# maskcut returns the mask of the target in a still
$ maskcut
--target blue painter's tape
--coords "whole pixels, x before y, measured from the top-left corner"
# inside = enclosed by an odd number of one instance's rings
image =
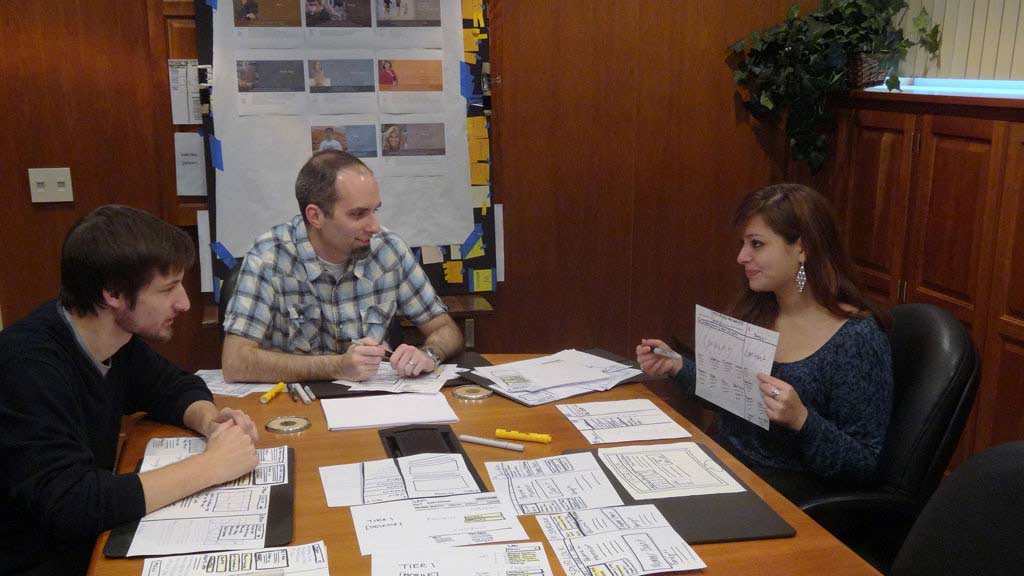
[[[473,94],[474,78],[469,65],[465,62],[461,62],[460,68],[461,72],[460,83],[460,94],[468,101],[474,98]]]
[[[462,245],[461,252],[464,258],[471,251],[476,243],[482,236],[482,228],[480,225],[476,225],[473,230]]]
[[[470,293],[475,292],[475,281],[474,276],[473,269],[469,268],[463,268],[463,277],[467,283],[467,287]]]
[[[209,137],[210,141],[211,163],[217,169],[224,172],[221,141],[211,134]]]
[[[222,243],[218,242],[211,242],[210,246],[215,256],[229,268],[233,268],[236,264],[236,260]]]
[[[206,4],[212,8],[212,9],[217,10],[218,6],[218,0],[205,0]]]
[[[222,282],[219,278],[214,278],[214,299],[215,303],[220,303],[220,297]]]

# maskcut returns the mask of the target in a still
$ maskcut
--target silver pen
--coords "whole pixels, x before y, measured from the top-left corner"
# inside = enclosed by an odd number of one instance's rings
[[[304,404],[309,405],[312,401],[303,388],[301,384],[296,384],[294,385],[297,394]]]
[[[522,452],[524,451],[524,446],[519,444],[508,442],[478,437],[469,435],[462,434],[458,436],[460,440],[472,443],[502,448]]]
[[[682,360],[682,356],[679,354],[671,350],[668,350],[657,347],[651,347],[651,352],[657,355],[677,360]]]
[[[303,387],[305,391],[309,397],[311,401],[316,401],[317,399],[316,395],[314,393],[311,388],[307,385],[303,385]]]

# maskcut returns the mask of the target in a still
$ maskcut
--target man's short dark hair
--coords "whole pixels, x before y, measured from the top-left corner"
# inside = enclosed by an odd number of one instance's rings
[[[373,173],[360,159],[346,152],[334,150],[324,150],[314,154],[301,169],[296,180],[295,189],[296,197],[304,220],[308,224],[305,212],[307,205],[317,205],[327,217],[333,214],[334,203],[339,199],[335,193],[335,184],[338,173],[349,168],[357,167],[368,172]]]
[[[107,205],[96,209],[73,226],[66,237],[62,248],[60,300],[63,306],[81,315],[92,315],[105,306],[103,292],[107,290],[115,295],[127,295],[130,306],[134,307],[139,291],[149,283],[157,272],[166,275],[190,268],[195,260],[195,246],[191,238],[180,229],[142,210],[125,206]]]

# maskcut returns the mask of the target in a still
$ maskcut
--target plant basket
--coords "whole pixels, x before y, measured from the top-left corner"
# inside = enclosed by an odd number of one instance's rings
[[[878,58],[872,55],[861,53],[857,53],[850,57],[848,69],[848,84],[850,89],[860,89],[880,85],[885,82],[887,75],[886,69]]]

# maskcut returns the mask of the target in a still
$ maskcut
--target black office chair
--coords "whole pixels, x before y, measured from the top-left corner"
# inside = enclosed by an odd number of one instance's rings
[[[876,490],[834,494],[799,503],[803,510],[880,571],[887,571],[919,512],[938,484],[956,446],[970,411],[977,387],[979,363],[976,350],[965,327],[946,310],[927,304],[905,304],[892,308],[893,328],[890,336],[894,374],[894,404],[891,421],[879,463],[879,486]]]
[[[892,567],[891,576],[974,575],[996,576],[1021,574],[1024,569],[1024,532],[1021,528],[1021,520],[1024,516],[1024,442],[1018,441],[994,447],[975,455],[960,466],[942,482],[917,519],[906,539]]]
[[[218,304],[219,322],[221,327],[223,327],[226,310],[229,302],[235,291],[243,260],[239,258],[235,264],[228,272],[222,283],[220,290],[220,298]],[[399,317],[396,313],[392,318],[386,332],[385,339],[389,347],[393,350],[404,342],[404,336]]]

